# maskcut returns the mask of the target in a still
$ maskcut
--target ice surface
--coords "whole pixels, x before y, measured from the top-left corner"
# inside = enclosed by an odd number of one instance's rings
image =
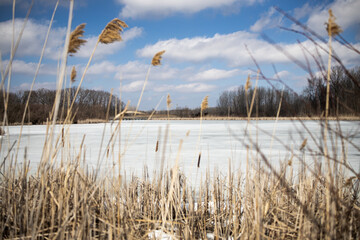
[[[261,150],[274,167],[278,168],[281,161],[287,162],[294,153],[293,164],[298,164],[301,159],[305,159],[310,165],[323,146],[320,121],[279,121],[276,125],[274,121],[252,121],[248,127],[246,121],[202,121],[201,138],[199,142],[200,122],[195,120],[179,121],[153,121],[122,121],[121,126],[121,139],[117,135],[113,146],[108,144],[117,123],[106,124],[103,145],[101,141],[104,130],[104,124],[72,124],[69,129],[69,142],[65,142],[66,151],[59,151],[57,159],[58,163],[62,159],[73,158],[79,153],[80,145],[85,135],[84,145],[85,155],[82,151],[82,161],[91,169],[96,169],[98,165],[103,172],[110,172],[113,166],[118,170],[119,154],[122,174],[129,176],[133,174],[142,177],[144,166],[146,165],[150,174],[160,170],[162,158],[164,161],[164,167],[169,169],[174,166],[178,155],[180,169],[188,178],[197,179],[204,178],[207,170],[212,174],[215,170],[224,175],[228,174],[230,162],[232,172],[245,170],[247,156],[251,159],[258,157],[254,147],[251,143],[257,144]],[[35,126],[24,126],[18,154],[18,161],[19,165],[24,158],[26,149],[26,157],[30,162],[30,166],[34,169],[41,159],[47,126],[37,125]],[[348,162],[355,170],[359,172],[359,156],[360,138],[359,121],[341,121],[340,126],[343,135],[350,138],[354,146],[345,140],[346,153]],[[9,126],[8,134],[1,139],[1,160],[7,155],[8,150],[19,137],[20,126]],[[331,153],[336,152],[341,157],[341,139],[329,136],[328,143]],[[308,142],[303,152],[299,148],[306,137]],[[17,141],[9,156],[15,157]],[[61,126],[57,126],[57,133],[61,140]],[[200,168],[197,168],[198,156],[201,151]],[[339,127],[336,122],[331,122],[331,127],[335,129]],[[180,140],[184,141],[178,153]],[[271,140],[273,131],[277,139]],[[157,153],[155,150],[157,141],[159,141]],[[250,155],[247,155],[247,146],[249,146]],[[101,145],[100,162],[98,160]]]

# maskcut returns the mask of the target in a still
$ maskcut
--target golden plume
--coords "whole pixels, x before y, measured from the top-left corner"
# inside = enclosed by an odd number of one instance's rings
[[[167,97],[167,107],[169,110],[172,100],[171,102],[170,94],[168,94]]]
[[[71,56],[79,50],[80,46],[87,42],[86,40],[82,39],[79,38],[82,37],[83,37],[85,25],[87,25],[84,23],[79,25],[75,28],[75,29],[70,35],[70,40],[69,45],[68,52]]]
[[[123,28],[127,28],[129,26],[124,22],[122,21],[117,18],[115,18],[107,24],[105,28],[102,32],[99,37],[99,42],[106,44],[112,43],[116,41],[121,41],[122,39],[120,34],[123,30]]]
[[[71,75],[71,77],[70,78],[72,83],[76,82],[75,81],[75,80],[77,73],[74,65],[72,68]]]
[[[206,96],[203,100],[201,104],[201,111],[206,110],[204,109],[208,108],[208,96]]]
[[[304,149],[307,143],[307,138],[305,138],[299,149],[301,151]]]
[[[160,62],[162,58],[162,54],[166,53],[165,52],[165,50],[161,51],[155,54],[152,60],[152,63],[150,63],[154,66],[162,65],[161,64],[161,62]]]
[[[341,27],[335,23],[335,19],[336,19],[334,15],[333,14],[331,9],[329,9],[329,18],[327,23],[326,24],[326,29],[329,36],[335,36],[341,33],[342,31]]]
[[[250,78],[250,74],[248,74],[247,80],[245,86],[245,91],[249,91],[248,90],[251,86]]]

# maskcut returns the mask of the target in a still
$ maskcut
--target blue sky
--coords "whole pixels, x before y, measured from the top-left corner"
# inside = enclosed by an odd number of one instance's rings
[[[170,93],[174,107],[198,107],[205,96],[209,95],[209,106],[216,106],[216,101],[222,92],[244,84],[249,73],[255,79],[256,69],[248,51],[254,56],[266,76],[270,78],[278,77],[294,90],[300,92],[306,84],[308,75],[265,39],[264,34],[285,49],[300,61],[305,63],[307,57],[314,73],[320,72],[308,53],[304,53],[301,46],[305,47],[312,53],[316,52],[313,44],[303,36],[281,29],[280,27],[299,29],[296,25],[281,15],[273,6],[278,6],[326,39],[325,23],[328,17],[328,9],[332,8],[336,21],[344,31],[342,35],[358,49],[360,49],[360,0],[310,1],[226,0],[111,0],[107,1],[85,0],[75,0],[72,25],[72,30],[81,23],[86,23],[84,38],[88,41],[78,53],[68,59],[69,69],[74,65],[81,76],[98,36],[109,21],[116,17],[126,22],[130,26],[122,33],[123,41],[107,45],[101,45],[97,48],[94,59],[84,80],[83,87],[108,91],[114,88],[114,93],[121,96],[124,102],[130,100],[132,106],[136,105],[153,55],[158,51],[165,50],[161,66],[152,67],[140,109],[147,110],[155,108],[164,96],[158,109],[166,109],[166,95]],[[11,86],[11,91],[29,90],[56,0],[36,0],[13,63]],[[44,88],[55,89],[58,61],[64,42],[70,1],[62,0],[55,14],[55,18],[39,75],[36,80],[35,89]],[[0,48],[3,68],[8,64],[12,38],[12,0],[0,0]],[[360,56],[334,41],[333,47],[348,68],[360,65]],[[31,1],[25,0],[16,0],[15,31],[16,39]],[[319,50],[321,56],[326,64],[326,54]],[[275,87],[282,88],[280,82],[274,81]],[[261,79],[259,85],[269,86]]]

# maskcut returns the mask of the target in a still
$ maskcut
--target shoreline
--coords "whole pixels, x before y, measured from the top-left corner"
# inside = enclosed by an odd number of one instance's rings
[[[171,116],[169,117],[161,115],[159,116],[154,115],[149,120],[149,115],[144,115],[140,116],[135,117],[131,116],[127,116],[121,121],[129,121],[133,120],[142,121],[151,121],[158,120],[163,121],[167,120],[176,121],[187,121],[196,120],[200,121],[200,117],[179,117]],[[249,121],[273,121],[277,120],[282,121],[318,121],[325,119],[322,117],[278,117],[280,118],[272,117],[251,117]],[[201,119],[204,121],[246,121],[249,119],[246,117],[240,117],[232,116],[228,117],[216,116],[205,116]],[[328,120],[333,121],[360,121],[360,116],[342,116],[338,117],[328,117]],[[87,119],[83,120],[80,120],[75,123],[70,124],[90,124],[107,123],[112,121],[112,119],[108,121],[101,119]],[[46,123],[39,124],[25,123],[22,125],[46,125]],[[12,123],[7,126],[20,126],[20,123]],[[56,124],[62,124],[60,121]]]

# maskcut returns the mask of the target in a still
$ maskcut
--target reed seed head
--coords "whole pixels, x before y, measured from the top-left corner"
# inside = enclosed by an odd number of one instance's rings
[[[305,138],[299,149],[301,151],[304,149],[307,143],[307,138]]]
[[[245,91],[249,91],[248,90],[251,86],[250,78],[250,74],[248,74],[248,75],[245,86]]]
[[[155,150],[155,152],[158,152],[159,146],[159,141],[157,139]]]
[[[79,25],[78,25],[75,29],[70,35],[70,40],[69,45],[68,52],[70,55],[71,56],[79,50],[80,46],[86,43],[87,41],[83,39],[80,39],[80,37],[83,37],[85,25],[87,25],[84,23]]]
[[[167,97],[167,108],[170,108],[171,104],[172,100],[171,102],[170,94],[168,94]]]
[[[72,83],[76,82],[75,81],[75,80],[77,73],[74,65],[72,68],[72,69],[70,78]]]
[[[203,100],[201,104],[201,111],[202,111],[208,108],[208,96],[206,96]]]
[[[199,168],[200,167],[201,153],[201,151],[198,156],[198,160],[197,167]]]
[[[162,58],[162,54],[166,53],[165,52],[165,50],[161,51],[155,54],[152,60],[152,63],[150,63],[154,66],[162,65],[161,64],[161,62],[160,62]]]
[[[336,24],[335,19],[336,19],[334,15],[333,14],[331,9],[329,9],[329,18],[327,23],[326,24],[326,29],[329,36],[334,36],[339,35],[342,31],[341,27],[340,26]]]
[[[124,22],[120,20],[117,18],[114,19],[108,23],[102,32],[99,37],[99,42],[106,44],[112,43],[116,41],[121,41],[122,39],[120,34],[123,30],[123,29],[128,27],[128,25]]]

